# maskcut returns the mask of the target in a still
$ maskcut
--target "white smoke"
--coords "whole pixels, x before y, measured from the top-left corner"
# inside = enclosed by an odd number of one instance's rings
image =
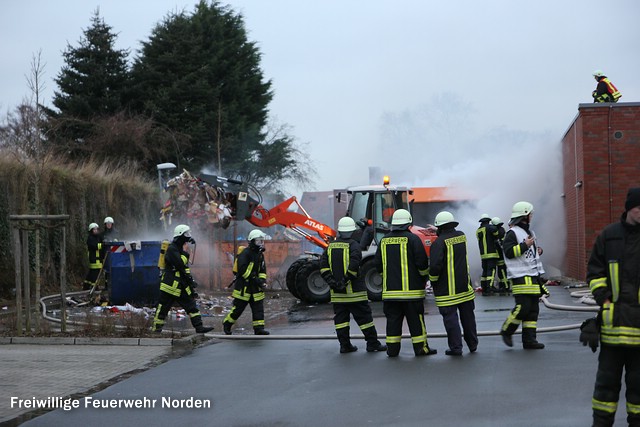
[[[475,234],[481,214],[488,213],[491,217],[498,216],[504,221],[506,229],[514,202],[525,200],[534,205],[532,228],[538,236],[539,245],[544,248],[543,261],[549,277],[561,274],[566,244],[565,220],[562,193],[562,168],[561,135],[552,135],[547,132],[528,132],[506,128],[478,130],[473,122],[474,110],[452,94],[444,105],[441,97],[412,111],[384,114],[381,128],[382,144],[387,150],[379,150],[385,156],[376,156],[373,162],[392,176],[392,183],[415,187],[427,187],[442,186],[451,187],[471,200],[452,212],[461,225],[457,228],[467,234],[469,259],[473,281],[480,275],[479,251]],[[392,155],[388,155],[390,142],[393,147]]]

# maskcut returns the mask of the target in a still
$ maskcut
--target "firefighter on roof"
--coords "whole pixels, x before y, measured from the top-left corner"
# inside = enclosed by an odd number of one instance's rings
[[[593,74],[594,79],[598,82],[596,89],[591,93],[594,99],[594,103],[616,103],[620,99],[622,95],[611,81],[607,78],[601,70],[596,70]]]
[[[338,223],[338,238],[330,243],[321,258],[321,275],[329,285],[331,289],[331,299],[334,311],[334,322],[340,347],[340,353],[348,353],[356,351],[357,347],[351,344],[350,337],[350,320],[351,314],[361,330],[367,343],[366,352],[386,351],[387,347],[378,341],[377,334],[368,300],[366,285],[359,273],[362,256],[359,243],[354,239],[354,233],[357,229],[355,221],[349,217],[342,217]]]
[[[270,335],[265,328],[263,301],[265,297],[264,290],[267,276],[266,271],[266,266],[263,253],[265,249],[264,244],[265,233],[255,228],[248,235],[249,246],[238,255],[237,264],[237,272],[233,294],[234,301],[232,309],[224,319],[223,326],[225,334],[230,335],[232,326],[242,314],[247,305],[251,307],[254,332],[257,335]]]

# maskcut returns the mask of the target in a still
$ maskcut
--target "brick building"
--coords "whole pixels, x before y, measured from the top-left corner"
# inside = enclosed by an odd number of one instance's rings
[[[563,191],[567,230],[565,266],[565,275],[582,280],[586,279],[586,266],[595,238],[604,226],[619,219],[623,210],[628,187],[640,187],[640,103],[618,103],[616,104],[579,104],[578,114],[566,133],[562,141],[563,163]]]

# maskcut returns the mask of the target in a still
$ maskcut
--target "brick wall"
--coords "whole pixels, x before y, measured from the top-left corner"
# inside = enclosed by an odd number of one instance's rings
[[[586,266],[595,238],[604,226],[619,219],[624,209],[624,203],[628,187],[640,187],[640,103],[619,103],[615,104],[579,104],[579,113],[562,140],[563,162],[563,188],[567,229],[567,248],[565,260],[565,275],[582,280],[586,279]]]

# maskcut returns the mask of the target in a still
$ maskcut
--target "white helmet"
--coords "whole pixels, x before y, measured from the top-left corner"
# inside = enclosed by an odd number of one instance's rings
[[[99,225],[96,223],[92,223],[90,224],[89,225],[88,230],[91,231],[95,228],[95,229],[99,228]]]
[[[596,77],[604,77],[605,75],[602,70],[596,70],[593,72],[593,76]]]
[[[266,234],[260,230],[256,229],[253,229],[248,235],[247,240],[250,241],[256,239],[264,239],[266,236]]]
[[[350,217],[347,216],[340,219],[338,223],[338,232],[344,232],[344,233],[357,231],[356,230],[356,224],[354,220]]]
[[[190,227],[186,225],[182,224],[179,225],[174,228],[174,233],[173,237],[175,238],[176,237],[183,236],[188,238],[191,237],[190,232]]]
[[[512,210],[511,219],[517,218],[521,217],[526,216],[533,212],[533,205],[530,203],[525,201],[521,201],[514,204]]]
[[[106,223],[110,223],[113,224],[114,222],[113,218],[108,216],[106,217],[105,218],[103,222],[106,224]]]
[[[491,218],[487,213],[483,213],[480,218],[479,222],[490,221],[491,219]]]
[[[397,209],[393,214],[391,224],[394,226],[400,226],[404,225],[411,224],[413,220],[411,215],[410,212],[404,209]]]
[[[455,221],[453,214],[447,211],[443,211],[439,213],[438,213],[435,218],[435,224],[433,224],[437,227],[440,227],[446,224],[454,224],[454,227],[458,225],[459,223]]]
[[[498,217],[493,217],[491,221],[491,223],[495,226],[499,226],[503,224],[503,221]]]

